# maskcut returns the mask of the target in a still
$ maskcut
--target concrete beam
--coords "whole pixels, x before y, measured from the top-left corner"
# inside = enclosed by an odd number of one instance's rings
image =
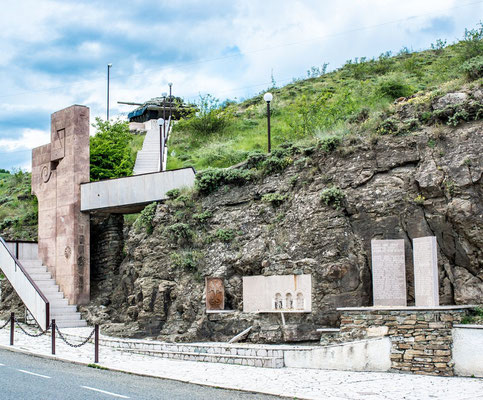
[[[94,211],[125,214],[139,212],[149,203],[167,199],[166,193],[173,189],[180,189],[184,187],[188,188],[193,187],[195,178],[195,170],[192,168],[185,168],[181,169],[144,174],[128,177],[81,184],[81,211],[86,212]]]

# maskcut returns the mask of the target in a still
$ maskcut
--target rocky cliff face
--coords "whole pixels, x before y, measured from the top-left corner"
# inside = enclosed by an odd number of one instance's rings
[[[380,136],[370,141],[355,139],[345,142],[335,151],[327,152],[320,148],[292,149],[288,167],[283,171],[263,176],[242,186],[227,185],[207,196],[181,196],[157,207],[152,223],[153,233],[148,233],[143,227],[125,229],[124,260],[110,264],[106,271],[94,271],[94,302],[83,310],[89,320],[106,324],[106,331],[127,336],[155,336],[165,340],[187,341],[204,340],[226,340],[249,326],[255,326],[248,340],[270,342],[317,340],[316,327],[336,326],[338,319],[337,307],[372,305],[370,239],[405,239],[409,304],[414,301],[411,238],[433,235],[437,237],[439,253],[440,304],[483,303],[483,234],[482,171],[483,127],[480,121],[453,128],[436,125],[407,136]],[[279,315],[242,313],[242,276],[255,275],[296,274],[312,274],[313,293],[311,314],[287,314],[284,328]],[[226,308],[236,312],[224,314],[205,314],[204,277],[224,277],[226,289]],[[111,239],[115,238],[113,257],[118,257],[123,235],[121,226],[111,222]],[[93,268],[103,270],[105,261],[93,264]]]

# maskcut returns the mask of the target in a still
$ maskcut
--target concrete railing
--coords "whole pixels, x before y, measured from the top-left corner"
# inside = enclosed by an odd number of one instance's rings
[[[48,300],[35,283],[15,255],[15,250],[11,251],[12,243],[8,244],[0,237],[0,268],[23,302],[43,331],[47,329],[49,325],[50,313],[50,305]],[[34,246],[19,246],[17,249],[23,248],[24,252],[32,251]],[[16,247],[15,243],[12,244]]]

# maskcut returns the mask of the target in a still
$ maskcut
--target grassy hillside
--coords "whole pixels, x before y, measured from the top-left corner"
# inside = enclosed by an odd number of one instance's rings
[[[381,134],[388,130],[385,123],[395,112],[394,100],[403,97],[412,97],[419,105],[420,112],[413,121],[408,121],[408,129],[398,129],[397,134],[407,133],[418,125],[431,120],[430,102],[436,97],[468,84],[481,86],[483,73],[483,25],[476,29],[466,30],[463,40],[450,46],[439,40],[430,50],[414,53],[404,48],[395,57],[386,52],[376,59],[361,58],[349,61],[341,68],[329,73],[313,68],[308,79],[294,79],[293,83],[280,88],[268,89],[273,93],[272,110],[272,148],[284,143],[316,142],[326,137],[367,136]],[[238,104],[220,105],[210,97],[203,98],[200,105],[201,112],[196,116],[180,121],[175,127],[169,144],[170,154],[168,161],[168,169],[190,166],[200,169],[211,167],[226,167],[244,160],[254,151],[265,152],[267,147],[266,106],[262,94]]]

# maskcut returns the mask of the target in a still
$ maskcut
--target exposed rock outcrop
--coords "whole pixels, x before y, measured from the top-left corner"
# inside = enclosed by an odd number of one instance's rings
[[[123,262],[93,262],[96,289],[92,304],[83,309],[88,319],[104,322],[106,331],[127,336],[156,336],[165,340],[185,341],[204,340],[226,340],[248,327],[254,327],[247,340],[270,342],[317,340],[316,327],[337,325],[336,307],[372,305],[370,257],[370,239],[404,239],[406,244],[406,260],[409,302],[414,298],[411,238],[434,235],[438,239],[440,291],[441,304],[483,303],[483,234],[482,170],[483,128],[481,122],[472,122],[456,128],[434,126],[409,136],[379,137],[376,144],[360,141],[330,153],[317,149],[300,149],[292,155],[291,165],[282,172],[266,176],[242,186],[225,186],[210,195],[192,200],[185,196],[158,206],[153,222],[154,232],[150,235],[142,227],[126,230]],[[312,274],[313,296],[311,314],[287,314],[284,328],[278,314],[247,314],[242,312],[242,277],[246,275],[302,274]],[[226,289],[226,308],[236,312],[225,314],[205,314],[204,278],[209,276],[224,277]],[[328,187],[339,187],[343,194],[342,206],[338,209],[321,202],[321,192]],[[263,195],[277,192],[287,197],[279,203],[263,201]],[[112,248],[120,249],[118,239]]]

